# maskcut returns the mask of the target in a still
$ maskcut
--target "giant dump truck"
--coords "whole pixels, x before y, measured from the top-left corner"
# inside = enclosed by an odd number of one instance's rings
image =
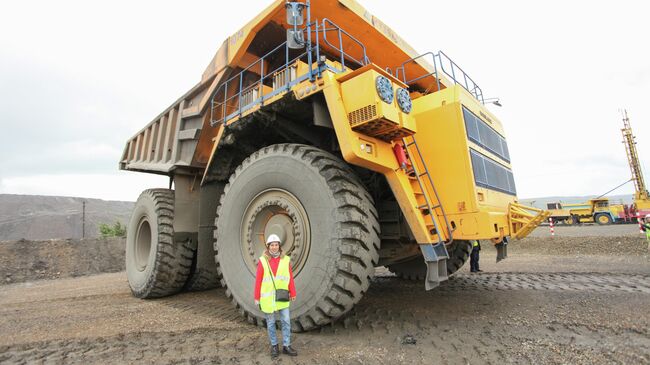
[[[138,199],[128,228],[126,254],[127,277],[133,294],[141,299],[169,295],[184,289],[197,290],[221,285],[238,310],[252,323],[262,324],[263,316],[253,301],[255,269],[267,236],[276,233],[282,240],[282,249],[290,255],[298,294],[291,311],[293,330],[307,330],[329,323],[347,313],[368,289],[376,266],[385,266],[401,277],[423,281],[426,289],[433,289],[467,261],[472,240],[488,240],[497,246],[499,259],[506,256],[508,239],[524,237],[548,216],[545,212],[518,204],[505,134],[500,120],[485,107],[482,89],[442,51],[418,54],[388,27],[353,0],[324,0],[301,3],[276,1],[222,44],[196,86],[188,91],[127,142],[120,164],[121,169],[170,176],[170,189],[146,189]]]

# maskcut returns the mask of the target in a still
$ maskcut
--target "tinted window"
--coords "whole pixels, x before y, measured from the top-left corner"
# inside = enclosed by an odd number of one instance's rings
[[[514,177],[511,170],[503,166],[490,158],[470,149],[470,153],[475,181],[476,185],[498,191],[514,195],[516,195],[516,190],[514,181]]]
[[[471,112],[470,112],[465,108],[463,108],[463,113],[468,137],[476,143],[480,143],[479,132],[477,126],[476,119]]]
[[[463,106],[463,115],[467,132],[468,139],[495,154],[507,162],[510,162],[510,158],[507,144],[504,138],[485,122]]]

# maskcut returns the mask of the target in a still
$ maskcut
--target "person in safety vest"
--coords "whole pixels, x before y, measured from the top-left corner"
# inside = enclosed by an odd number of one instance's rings
[[[275,312],[279,313],[282,330],[283,348],[282,353],[292,356],[297,356],[297,352],[291,346],[290,302],[296,300],[296,291],[292,271],[290,265],[290,257],[283,254],[280,244],[280,238],[274,234],[270,234],[266,241],[267,248],[264,253],[259,259],[257,267],[256,280],[254,295],[255,303],[265,315],[268,335],[271,345],[271,357],[276,359],[279,355],[278,341],[276,334],[276,321]]]
[[[472,250],[470,256],[470,271],[473,273],[477,272],[481,272],[483,271],[479,269],[479,253],[481,249],[480,243],[478,240],[469,241],[472,243]]]
[[[647,214],[645,217],[645,221],[642,227],[645,232],[647,241],[649,245],[649,249],[650,247],[650,214]]]

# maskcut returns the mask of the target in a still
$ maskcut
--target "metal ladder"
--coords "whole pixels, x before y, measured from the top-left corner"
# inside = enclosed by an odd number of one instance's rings
[[[439,196],[417,143],[415,136],[410,136],[402,139],[412,170],[406,172],[409,176],[409,179],[415,179],[418,183],[420,191],[414,191],[417,200],[417,195],[422,195],[425,203],[415,207],[424,216],[428,216],[431,221],[427,226],[430,234],[437,236],[437,243],[421,244],[420,246],[427,268],[427,276],[425,282],[426,291],[432,289],[438,286],[440,282],[448,279],[446,262],[449,256],[445,246],[444,233],[440,229],[439,214],[443,217],[447,234],[450,242],[453,240],[453,235],[452,230],[439,198]],[[435,200],[433,204],[425,185],[422,180],[427,179],[432,189]],[[425,171],[421,172],[418,169],[418,161]],[[410,137],[411,142],[407,141]],[[411,172],[414,176],[410,176]]]

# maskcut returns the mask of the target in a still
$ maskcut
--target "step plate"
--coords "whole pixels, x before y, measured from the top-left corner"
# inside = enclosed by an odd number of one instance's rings
[[[447,260],[449,256],[444,243],[439,243],[434,245],[430,244],[426,245],[420,245],[421,250],[427,267],[427,274],[425,282],[425,288],[427,291],[435,288],[443,281],[448,280],[447,269]]]

